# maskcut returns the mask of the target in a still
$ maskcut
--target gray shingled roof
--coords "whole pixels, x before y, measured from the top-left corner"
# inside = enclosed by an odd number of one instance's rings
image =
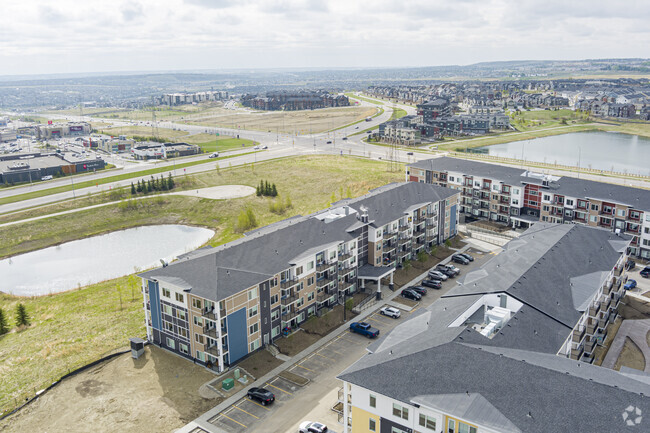
[[[633,187],[562,176],[558,181],[551,183],[548,190],[553,193],[578,198],[584,197],[624,204],[640,210],[650,210],[650,191]],[[539,179],[523,176],[525,170],[501,165],[448,157],[441,157],[416,162],[408,165],[413,168],[436,171],[453,171],[476,176],[500,180],[514,186],[519,185],[523,182],[534,184],[542,184]]]

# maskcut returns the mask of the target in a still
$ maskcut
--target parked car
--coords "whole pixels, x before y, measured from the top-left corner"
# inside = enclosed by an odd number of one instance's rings
[[[260,404],[264,406],[273,402],[274,402],[275,398],[274,394],[266,389],[262,388],[252,387],[254,388],[249,389],[247,393],[247,397],[252,400],[257,400]]]
[[[630,259],[628,259],[625,265],[625,269],[628,270],[634,269],[636,265],[636,263],[634,260]]]
[[[342,140],[348,140],[348,137],[343,137]]]
[[[419,286],[411,286],[407,288],[410,289],[422,296],[426,296],[427,292],[427,290],[425,287]]]
[[[423,286],[435,289],[439,289],[442,288],[442,283],[440,280],[434,279],[426,279],[419,283]]]
[[[467,265],[470,263],[469,260],[462,256],[457,254],[453,254],[455,255],[452,255],[452,261],[456,263],[461,263],[459,264]]]
[[[458,253],[456,254],[464,257],[471,262],[475,261],[474,260],[473,256],[469,255],[471,254],[463,253]]]
[[[299,427],[299,433],[324,433],[328,431],[327,426],[321,423],[305,421],[305,422],[301,423]]]
[[[329,140],[325,143],[328,144],[332,144],[332,142],[333,141]]]
[[[634,289],[637,285],[637,284],[636,280],[632,279],[629,279],[624,286],[625,291],[626,290],[630,290]]]
[[[372,328],[371,325],[365,322],[354,322],[350,324],[350,331],[362,335],[366,336],[368,338],[374,338],[378,336],[380,331],[376,328]]]
[[[415,154],[412,152],[407,152],[407,155],[411,156]]]
[[[445,274],[437,270],[430,270],[428,273],[429,278],[437,280],[446,281],[449,277]]]
[[[53,178],[53,176],[51,175],[46,175],[41,178],[42,181],[52,180]]]
[[[210,158],[215,158],[219,157],[219,153],[217,152],[212,153],[209,157]]]
[[[386,316],[391,317],[396,319],[400,317],[401,313],[399,309],[392,307],[384,307],[380,309],[380,314]]]
[[[409,288],[405,289],[402,289],[401,296],[407,299],[415,300],[416,301],[420,301],[422,297],[420,294],[413,290]]]
[[[643,270],[640,271],[640,275],[645,278],[650,278],[650,266],[646,266]]]
[[[459,269],[454,266],[450,264],[442,265],[444,264],[438,264],[435,269],[453,278],[453,277],[457,276],[460,272],[460,269]]]

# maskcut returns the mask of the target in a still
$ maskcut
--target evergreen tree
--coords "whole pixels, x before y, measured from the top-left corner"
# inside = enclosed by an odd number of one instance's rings
[[[147,192],[151,192],[153,191],[153,187],[151,182],[150,179],[147,183]]]
[[[277,195],[277,191],[276,186],[273,182],[271,190],[271,194],[269,194],[273,197],[276,197]]]
[[[263,195],[268,196],[269,196],[271,192],[271,188],[269,182],[267,181],[265,181],[265,189]]]
[[[16,309],[16,315],[15,319],[17,327],[18,326],[23,326],[21,325],[29,326],[30,324],[30,320],[27,312],[25,306],[21,303],[19,303]]]
[[[142,192],[142,187],[141,182],[139,179],[137,185],[136,190],[138,193]]]
[[[159,180],[159,184],[161,188],[162,191],[166,191],[167,189],[167,183],[164,179],[163,175],[161,173],[161,176]]]
[[[10,331],[8,326],[7,319],[2,309],[0,309],[0,335],[4,334]]]
[[[168,190],[172,190],[175,186],[174,180],[173,179],[171,173],[169,173],[168,180],[167,179],[168,185]]]
[[[133,182],[131,182],[131,195],[135,195],[136,194],[136,190],[135,186]]]
[[[157,179],[153,177],[153,174],[151,177],[150,183],[151,182],[153,190],[156,191],[158,191],[159,190],[157,182]]]

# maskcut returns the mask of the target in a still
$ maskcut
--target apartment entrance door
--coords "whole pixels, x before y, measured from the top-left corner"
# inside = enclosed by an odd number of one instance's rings
[[[263,339],[264,345],[268,345],[269,343],[269,334],[264,334]]]

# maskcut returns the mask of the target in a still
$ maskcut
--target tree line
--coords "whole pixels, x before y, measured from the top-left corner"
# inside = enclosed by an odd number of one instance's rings
[[[25,307],[22,303],[19,303],[16,308],[15,315],[15,322],[17,327],[25,326],[29,326],[31,323],[30,319]],[[7,334],[10,330],[7,317],[4,311],[0,307],[0,335]]]
[[[167,179],[164,178],[162,174],[161,174],[160,178],[154,178],[153,176],[148,180],[138,180],[137,184],[131,183],[131,195],[136,195],[141,193],[146,194],[153,192],[163,191],[167,191],[171,190],[175,188],[175,183],[171,173],[170,173]]]

